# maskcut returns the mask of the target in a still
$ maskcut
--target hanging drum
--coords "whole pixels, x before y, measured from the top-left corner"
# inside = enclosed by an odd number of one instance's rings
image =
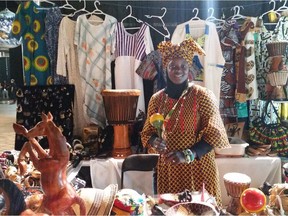
[[[285,64],[284,63],[286,58],[287,52],[287,48],[288,42],[284,41],[279,41],[275,42],[271,42],[266,44],[266,45],[271,62],[270,68],[267,77],[271,86],[273,87],[272,93],[270,95],[270,99],[277,100],[282,100],[286,99],[285,91],[284,90],[284,86],[286,85],[288,76],[288,71]]]
[[[104,89],[102,93],[106,115],[107,120],[109,124],[113,126],[114,132],[113,147],[112,156],[115,158],[125,158],[132,153],[131,148],[129,136],[129,125],[135,122],[138,100],[141,91],[136,89]]]

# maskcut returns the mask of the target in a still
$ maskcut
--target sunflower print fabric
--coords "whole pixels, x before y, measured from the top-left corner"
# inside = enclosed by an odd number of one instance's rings
[[[19,4],[15,17],[12,23],[11,35],[19,40],[22,38],[24,75],[24,84],[28,86],[41,85],[49,85],[53,83],[50,73],[50,69],[49,60],[44,34],[45,35],[44,22],[46,15],[46,10],[40,10],[38,5],[31,1],[27,1]]]
[[[222,120],[220,116],[219,109],[217,105],[216,98],[210,90],[197,85],[192,85],[187,92],[185,101],[178,103],[174,111],[169,120],[171,127],[167,131],[166,138],[167,150],[170,151],[176,150],[181,151],[191,147],[202,138],[213,147],[226,148],[230,146]],[[222,205],[219,181],[218,170],[215,160],[215,152],[211,151],[205,155],[199,160],[195,160],[189,164],[172,165],[164,162],[161,157],[158,162],[157,171],[157,193],[177,193],[182,192],[186,189],[193,191],[201,191],[204,182],[207,191],[215,197],[218,205]],[[141,133],[141,138],[143,145],[149,149],[151,146],[147,143],[152,134],[157,133],[156,129],[149,123],[150,116],[158,112],[166,116],[177,100],[170,98],[165,93],[163,89],[152,96],[149,103],[146,122]]]

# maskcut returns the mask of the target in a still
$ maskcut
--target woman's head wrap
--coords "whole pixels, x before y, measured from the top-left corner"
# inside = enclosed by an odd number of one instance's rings
[[[186,40],[177,45],[173,45],[170,41],[164,41],[159,43],[158,48],[161,54],[163,67],[166,69],[168,64],[173,58],[180,57],[185,59],[189,65],[191,67],[194,54],[197,53],[200,55],[205,55],[205,51],[200,47],[200,45],[191,38],[190,38]]]

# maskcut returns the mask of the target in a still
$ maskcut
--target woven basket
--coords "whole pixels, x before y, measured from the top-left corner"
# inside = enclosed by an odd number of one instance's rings
[[[280,42],[271,42],[266,44],[266,45],[268,52],[269,56],[271,57],[273,56],[286,55],[286,50],[288,43],[288,42],[284,41]]]

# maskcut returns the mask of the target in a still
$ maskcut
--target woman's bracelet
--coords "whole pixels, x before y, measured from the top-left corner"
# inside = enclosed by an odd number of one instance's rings
[[[188,164],[192,162],[193,160],[194,162],[195,157],[194,153],[189,149],[187,149],[183,151],[185,158],[186,163],[188,163]]]

